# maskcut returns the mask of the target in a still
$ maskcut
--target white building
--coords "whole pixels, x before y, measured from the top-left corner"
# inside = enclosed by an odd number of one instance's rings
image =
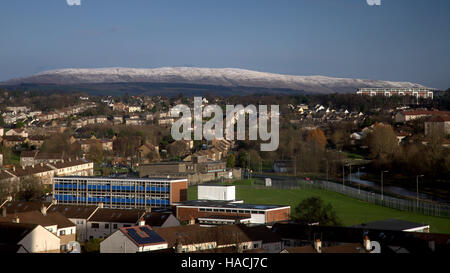
[[[199,185],[198,188],[198,199],[201,200],[208,200],[229,201],[234,201],[235,199],[235,186],[229,185]]]

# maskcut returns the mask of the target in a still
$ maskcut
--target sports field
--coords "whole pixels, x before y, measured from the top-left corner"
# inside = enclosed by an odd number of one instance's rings
[[[361,201],[335,192],[316,189],[301,189],[289,190],[265,188],[254,188],[248,185],[247,181],[240,181],[236,183],[236,199],[241,200],[249,204],[264,204],[287,205],[291,206],[292,214],[296,205],[301,201],[306,198],[314,196],[320,196],[325,202],[330,203],[336,210],[339,217],[346,226],[358,224],[365,222],[394,218],[430,225],[432,233],[443,233],[450,234],[450,219],[423,215],[406,212],[380,206]],[[192,186],[188,188],[188,196],[189,200],[197,199],[197,186]]]

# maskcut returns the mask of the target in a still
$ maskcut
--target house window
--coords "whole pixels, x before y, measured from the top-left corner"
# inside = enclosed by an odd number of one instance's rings
[[[92,223],[91,226],[91,228],[99,228],[99,224],[97,223]]]
[[[105,229],[109,229],[109,224],[105,224]]]
[[[62,229],[59,233],[60,237],[62,235],[65,235],[65,231],[63,230]]]
[[[253,247],[254,248],[256,249],[260,246],[258,244],[254,244]]]
[[[113,229],[117,229],[118,225],[117,227],[117,224],[113,224]]]

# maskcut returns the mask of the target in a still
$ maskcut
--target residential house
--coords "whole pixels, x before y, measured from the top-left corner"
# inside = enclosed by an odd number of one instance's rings
[[[99,116],[95,117],[95,122],[99,124],[102,124],[107,122],[107,117],[105,116]]]
[[[46,165],[43,164],[45,163],[41,163],[37,165],[28,166],[16,167],[14,165],[12,169],[7,171],[17,179],[21,181],[22,180],[33,177],[37,178],[44,184],[51,184],[54,174],[53,168],[50,167]]]
[[[34,160],[36,155],[37,155],[39,151],[35,150],[31,151],[22,151],[20,155],[20,165],[23,166],[31,166],[35,164]]]
[[[160,158],[159,153],[159,146],[156,146],[150,143],[145,143],[139,147],[139,155],[142,163],[149,163],[153,161],[159,161]],[[154,156],[156,157],[154,158],[149,159],[151,158],[149,156],[150,154]]]
[[[175,251],[179,253],[184,252],[193,252],[205,250],[210,250],[214,251],[216,249],[230,247],[234,247],[243,251],[254,248],[255,244],[259,245],[259,240],[254,242],[238,225],[231,225],[212,227],[202,227],[198,225],[188,225],[184,226],[163,228],[155,228],[154,231],[162,237],[168,244],[168,249],[175,249]]]
[[[94,176],[94,162],[90,161],[83,158],[79,159],[77,158],[73,159],[69,158],[69,159],[64,160],[50,164],[46,164],[54,170],[54,176]]]
[[[113,124],[115,125],[124,123],[123,122],[123,117],[121,116],[114,116],[113,119]]]
[[[29,141],[29,145],[37,148],[41,148],[47,138],[46,136],[35,135],[28,137]]]
[[[49,207],[47,212],[58,212],[62,214],[72,222],[76,225],[76,233],[77,237],[76,240],[80,242],[84,242],[88,240],[88,225],[87,223],[90,218],[99,208],[99,206],[74,205],[73,205],[56,204]]]
[[[129,113],[140,112],[141,112],[142,108],[141,110],[141,106],[128,106],[127,109]]]
[[[180,222],[172,213],[160,212],[147,212],[143,215],[142,220],[144,220],[146,225],[150,226],[153,228],[162,228],[169,227],[180,226]]]
[[[100,243],[100,253],[127,253],[146,252],[169,248],[168,247],[168,243],[157,233],[148,225],[138,225],[140,226],[128,227],[122,227]]]
[[[13,222],[17,223],[36,224],[41,226],[60,238],[60,247],[62,252],[65,252],[69,243],[76,240],[76,225],[69,221],[65,216],[58,212],[47,213],[47,208],[43,204],[40,211],[36,210],[24,212],[16,213],[8,213],[7,208],[2,206],[2,215],[0,218],[0,222],[5,222],[9,223]]]
[[[140,218],[145,214],[145,210],[135,209],[116,209],[102,208],[101,205],[99,210],[98,210],[89,218],[87,223],[88,227],[87,237],[88,239],[99,238],[107,238],[111,234],[117,230],[122,227],[128,227],[135,226],[138,222]]]
[[[40,225],[36,224],[30,224],[7,222],[0,222],[0,251],[4,250],[5,252],[20,253],[59,253],[61,247],[60,238]]]
[[[436,116],[448,116],[450,115],[450,111],[439,111],[419,110],[412,110],[408,111],[403,111],[396,114],[394,118],[396,123],[402,123],[410,121],[421,118]]]
[[[146,120],[142,119],[126,118],[125,120],[125,124],[128,125],[138,126],[143,125],[146,123]]]
[[[17,146],[21,145],[24,143],[28,143],[29,141],[29,139],[28,138],[14,135],[12,136],[3,136],[2,138],[2,142],[4,147],[13,148]]]
[[[443,116],[435,116],[426,121],[424,125],[425,129],[425,135],[427,136],[431,134],[436,134],[442,136],[446,136],[450,134],[450,115],[445,115],[447,116],[441,115]]]

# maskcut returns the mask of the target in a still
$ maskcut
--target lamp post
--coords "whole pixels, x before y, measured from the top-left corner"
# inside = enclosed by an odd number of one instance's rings
[[[418,183],[419,177],[423,177],[425,175],[416,175],[416,205],[417,209],[419,205],[419,200],[418,187]]]
[[[383,173],[388,173],[388,171],[382,171],[381,174],[381,200],[384,200],[383,189]]]
[[[326,159],[321,159],[325,161],[326,161],[326,181],[330,180],[329,179],[328,170],[328,159],[324,158]]]

